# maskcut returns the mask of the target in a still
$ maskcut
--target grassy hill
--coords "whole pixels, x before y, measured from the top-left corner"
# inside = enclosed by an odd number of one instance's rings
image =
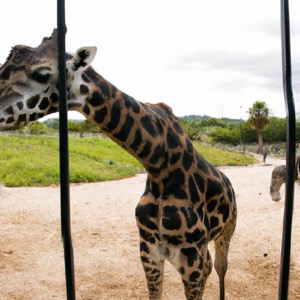
[[[8,187],[31,186],[48,186],[54,184],[59,184],[59,143],[57,137],[30,136],[0,136],[0,162],[1,166],[0,171],[0,183]],[[75,138],[69,137],[69,144],[70,166],[70,182],[74,183],[87,182],[94,182],[118,179],[132,176],[144,169],[142,165],[134,158],[117,145],[110,140],[105,138]],[[245,165],[254,163],[254,159],[241,154],[224,150],[209,146],[198,144],[195,145],[201,155],[214,165]]]

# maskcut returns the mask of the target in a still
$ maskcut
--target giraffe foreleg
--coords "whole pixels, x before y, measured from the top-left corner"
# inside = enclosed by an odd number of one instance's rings
[[[140,255],[142,263],[146,277],[149,294],[149,300],[160,300],[162,295],[163,285],[164,261],[164,257],[160,253],[158,243],[152,235],[146,235],[141,233],[140,248]],[[145,235],[147,237],[145,240]]]
[[[228,263],[228,259],[227,259],[229,247],[229,243],[226,243],[226,242],[223,237],[222,237],[217,240],[215,240],[215,255],[214,266],[219,278],[219,282],[220,300],[224,300],[225,298],[225,276],[227,271]]]
[[[214,267],[218,275],[219,279],[220,300],[224,300],[225,298],[225,276],[227,271],[228,265],[228,255],[230,243],[235,227],[236,223],[236,214],[233,214],[231,221],[226,224],[221,233],[214,241],[215,247],[215,254]]]

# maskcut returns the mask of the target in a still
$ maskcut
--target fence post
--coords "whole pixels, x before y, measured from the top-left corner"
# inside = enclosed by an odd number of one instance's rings
[[[296,141],[295,128],[295,111],[292,88],[291,69],[290,31],[289,16],[289,5],[288,0],[281,0],[281,29],[282,51],[282,59],[283,81],[284,94],[287,116],[287,135],[286,158],[286,188],[282,238],[281,255],[281,264],[279,288],[279,299],[284,300],[288,299],[289,278],[290,264],[291,239],[294,195],[295,161],[295,145]]]
[[[70,209],[69,175],[69,158],[68,135],[67,98],[66,85],[66,62],[65,39],[66,30],[65,17],[65,0],[57,0],[57,14],[58,58],[59,82],[59,124],[60,128],[59,130],[60,152],[60,173],[61,207],[61,221],[62,237],[64,249],[65,268],[67,300],[76,300],[75,291],[74,266],[71,232]]]

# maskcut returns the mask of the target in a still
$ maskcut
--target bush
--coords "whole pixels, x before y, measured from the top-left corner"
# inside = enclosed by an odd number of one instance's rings
[[[45,124],[40,122],[36,122],[34,123],[29,126],[30,128],[30,133],[33,134],[48,134],[49,132],[48,126]]]
[[[233,144],[238,144],[240,140],[240,134],[238,126],[231,130],[226,128],[216,127],[211,133],[211,135],[213,143]]]

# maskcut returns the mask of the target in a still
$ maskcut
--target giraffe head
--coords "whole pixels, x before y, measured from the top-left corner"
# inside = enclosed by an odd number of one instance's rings
[[[22,45],[13,47],[5,63],[0,66],[0,130],[21,127],[42,117],[57,111],[59,106],[58,95],[58,74],[57,51],[57,33],[55,29],[50,38],[44,38],[39,46],[34,48]],[[84,70],[89,67],[96,53],[96,47],[84,47],[77,50],[74,55],[67,54],[67,70],[68,102],[69,109],[80,110],[81,104],[75,95],[76,87],[76,82]]]

